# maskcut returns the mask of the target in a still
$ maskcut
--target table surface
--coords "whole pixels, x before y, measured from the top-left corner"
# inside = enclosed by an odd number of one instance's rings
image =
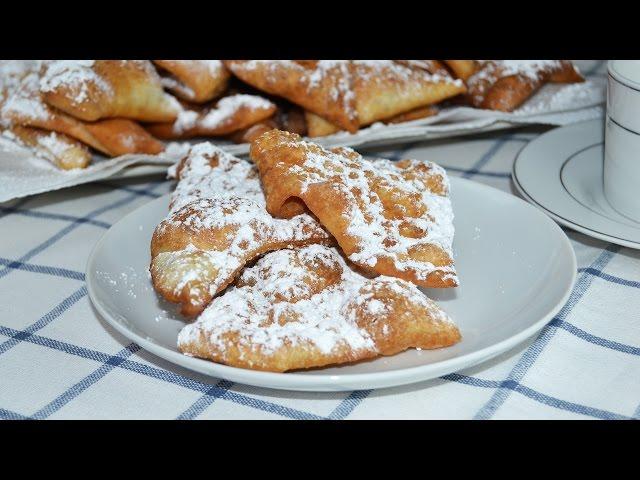
[[[40,418],[269,419],[347,419],[458,418],[462,419],[541,418],[592,418],[615,419],[640,418],[640,252],[604,242],[566,229],[578,259],[578,280],[566,306],[536,337],[487,363],[441,378],[398,388],[337,393],[306,393],[268,390],[217,380],[179,368],[141,349],[107,325],[90,305],[83,272],[90,251],[103,233],[127,213],[170,190],[172,183],[158,176],[92,184],[0,204],[0,419]],[[452,176],[461,176],[516,194],[510,179],[511,164],[520,149],[547,129],[538,127],[409,145],[400,149],[365,152],[381,157],[428,159],[442,164]]]

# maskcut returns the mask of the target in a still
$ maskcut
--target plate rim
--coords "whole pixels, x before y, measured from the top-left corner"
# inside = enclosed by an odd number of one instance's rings
[[[538,142],[542,143],[547,140],[546,136],[557,135],[561,130],[568,129],[576,129],[584,126],[588,124],[594,124],[602,119],[589,119],[549,130],[531,141],[522,147],[516,155],[511,170],[511,178],[515,187],[518,192],[525,200],[538,209],[542,211],[557,222],[578,232],[597,239],[634,249],[640,249],[640,242],[614,236],[588,227],[577,223],[554,212],[537,201],[523,186],[517,175],[516,171],[518,163],[522,161],[523,153],[532,145],[537,146]],[[579,209],[585,209],[584,205],[576,201]]]
[[[287,372],[283,373],[259,371],[229,366],[202,359],[187,356],[151,341],[133,331],[109,314],[107,310],[102,304],[94,288],[93,266],[102,246],[107,239],[111,228],[133,215],[153,202],[159,202],[167,197],[169,193],[142,205],[124,216],[102,235],[91,251],[86,264],[85,275],[88,295],[93,306],[104,320],[117,331],[128,339],[137,343],[146,350],[178,367],[184,368],[211,377],[230,380],[234,382],[279,390],[302,391],[349,391],[370,388],[378,389],[406,385],[428,380],[482,363],[520,344],[542,329],[565,305],[575,285],[577,274],[577,261],[575,252],[567,235],[553,220],[525,201],[513,195],[493,187],[470,180],[451,176],[451,183],[462,183],[481,190],[489,190],[493,194],[504,195],[517,202],[522,202],[523,208],[531,208],[540,214],[541,221],[551,222],[552,229],[556,229],[558,239],[567,251],[571,268],[571,279],[565,287],[560,300],[549,308],[545,314],[526,328],[504,340],[466,354],[432,363],[382,372],[346,374],[310,375]],[[353,384],[367,384],[371,387],[354,387]],[[433,370],[438,370],[434,375],[428,372]],[[251,380],[257,376],[259,381]]]

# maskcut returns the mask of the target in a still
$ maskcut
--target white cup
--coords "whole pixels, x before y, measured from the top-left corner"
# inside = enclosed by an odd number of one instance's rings
[[[640,223],[640,60],[613,60],[608,62],[607,107],[607,115],[605,127],[604,186],[605,196],[612,207],[621,214]]]

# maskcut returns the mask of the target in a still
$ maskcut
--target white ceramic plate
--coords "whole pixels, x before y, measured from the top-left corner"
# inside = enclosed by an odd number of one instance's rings
[[[88,261],[86,276],[90,298],[101,315],[122,334],[159,356],[191,370],[236,382],[257,386],[291,390],[332,391],[389,387],[427,380],[471,366],[496,356],[535,334],[560,310],[570,293],[576,274],[576,259],[568,238],[556,224],[545,215],[518,198],[495,189],[463,179],[452,178],[452,194],[456,230],[454,253],[461,284],[459,288],[428,291],[451,315],[461,330],[463,340],[453,347],[430,351],[412,351],[347,366],[321,369],[299,373],[269,373],[231,367],[181,355],[176,348],[177,335],[184,323],[153,291],[148,273],[150,238],[155,227],[167,214],[168,196],[154,200],[125,217],[111,228],[97,244]]]
[[[579,123],[553,130],[542,135],[525,146],[514,162],[512,176],[515,185],[523,197],[542,210],[558,222],[587,235],[631,248],[640,249],[640,224],[618,213],[609,205],[603,192],[604,118]]]

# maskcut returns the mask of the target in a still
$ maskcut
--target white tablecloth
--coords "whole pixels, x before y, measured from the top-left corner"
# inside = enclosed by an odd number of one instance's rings
[[[172,184],[160,177],[92,184],[0,204],[0,418],[105,418],[309,419],[456,418],[464,419],[539,418],[594,418],[615,419],[640,418],[640,253],[567,230],[578,259],[578,279],[567,305],[535,338],[487,363],[434,380],[397,388],[345,393],[302,393],[262,389],[221,381],[186,371],[145,352],[109,327],[94,311],[87,296],[83,270],[90,251],[105,230],[130,211],[170,190]],[[371,154],[394,158],[407,157],[433,160],[446,167],[451,175],[463,176],[515,194],[508,172],[519,149],[546,129],[527,129],[403,146],[402,150],[376,150]]]

